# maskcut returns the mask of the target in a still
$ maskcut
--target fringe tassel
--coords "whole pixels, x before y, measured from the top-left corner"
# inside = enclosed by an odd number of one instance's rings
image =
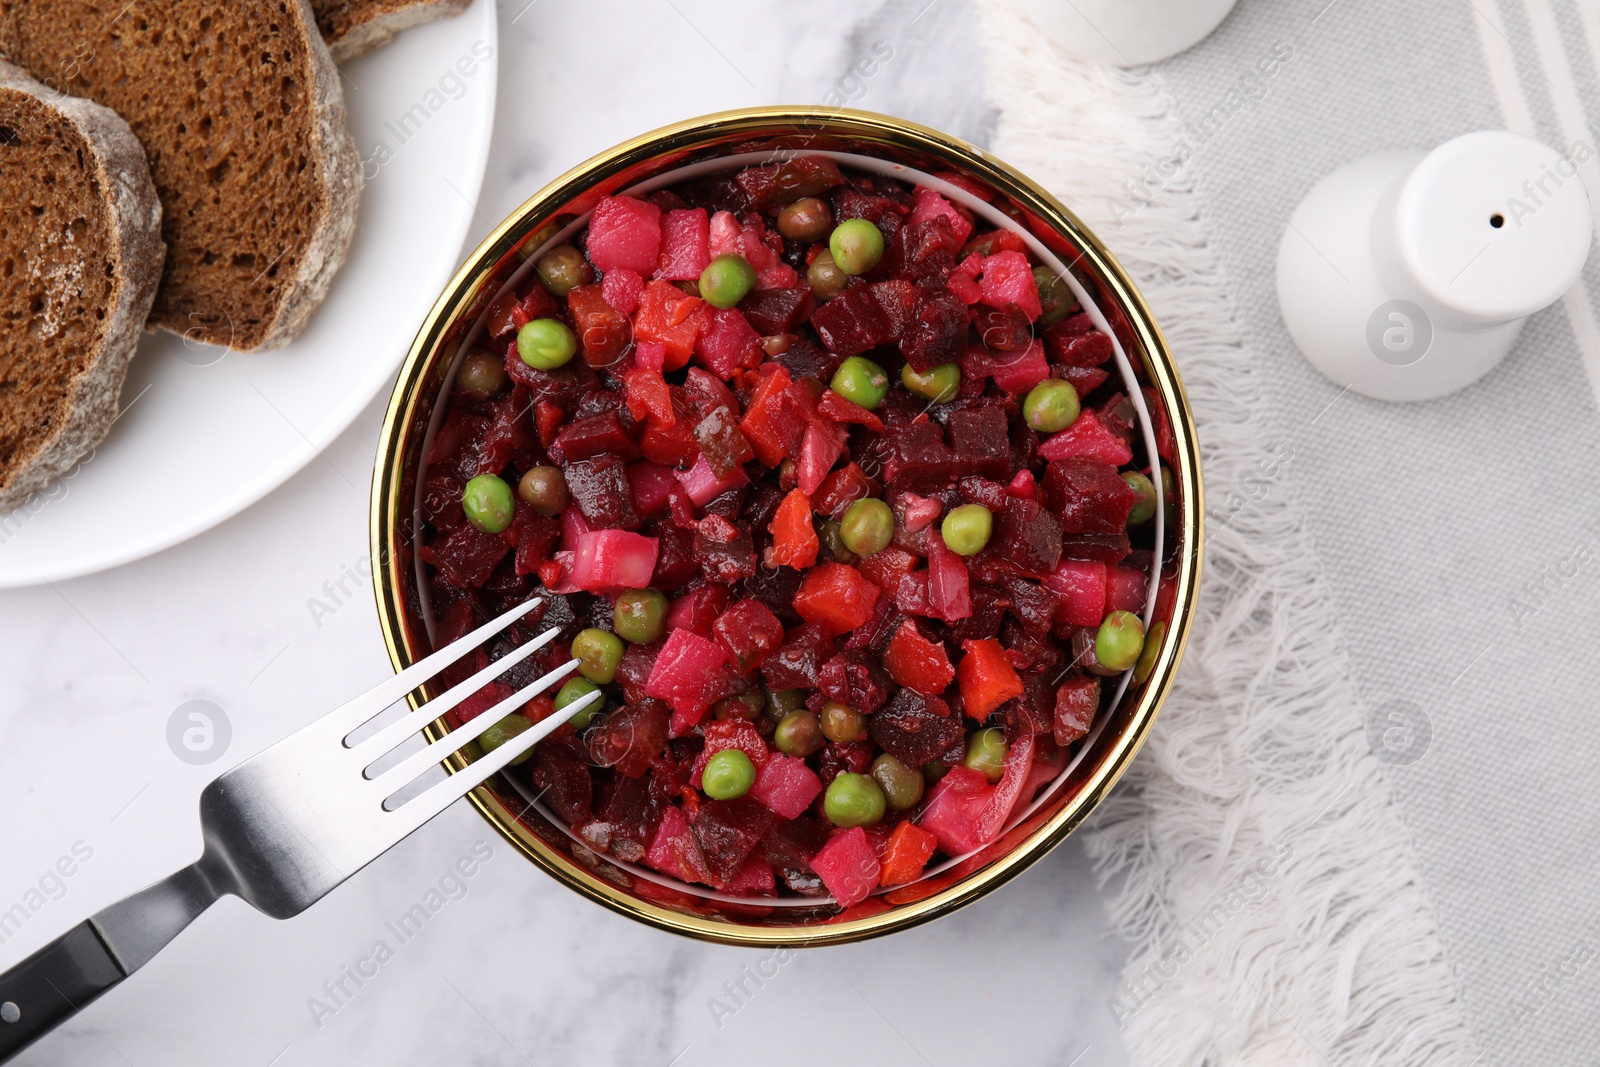
[[[1336,617],[1292,497],[1293,448],[1274,433],[1218,258],[1210,245],[1192,162],[1155,188],[1143,168],[1170,154],[1182,139],[1176,105],[1155,73],[1097,67],[1062,56],[1005,0],[981,0],[991,101],[1001,112],[993,152],[1046,184],[1106,240],[1151,302],[1177,358],[1200,428],[1208,506],[1208,547],[1199,613],[1178,683],[1145,748],[1122,784],[1080,832],[1104,884],[1116,885],[1109,907],[1114,924],[1138,945],[1111,1007],[1134,1062],[1144,1067],[1282,1067],[1295,1064],[1470,1065],[1477,1054],[1409,839],[1366,738],[1360,701],[1348,670]]]

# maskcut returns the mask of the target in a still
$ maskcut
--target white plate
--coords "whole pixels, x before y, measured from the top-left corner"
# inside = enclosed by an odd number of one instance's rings
[[[495,104],[498,46],[493,0],[477,0],[464,14],[411,30],[372,54],[344,65],[344,94],[365,174],[356,234],[346,263],[304,334],[283,350],[250,354],[195,344],[163,332],[143,337],[122,395],[123,412],[102,444],[64,477],[11,514],[0,514],[0,588],[79,576],[143,557],[198,534],[253,504],[313,459],[388,385],[423,319],[457,266],[487,161]],[[366,472],[344,472],[364,495]]]

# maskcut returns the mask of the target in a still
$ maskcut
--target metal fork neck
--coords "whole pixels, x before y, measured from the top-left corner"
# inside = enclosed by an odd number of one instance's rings
[[[228,889],[218,887],[215,879],[203,871],[203,859],[100,911],[90,920],[125,973],[131,973],[143,965]]]

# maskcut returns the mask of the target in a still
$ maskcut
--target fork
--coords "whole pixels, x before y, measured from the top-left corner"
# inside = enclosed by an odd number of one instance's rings
[[[286,919],[299,913],[599,699],[599,691],[571,703],[444,780],[393,806],[388,801],[416,778],[559,680],[579,662],[574,658],[383,772],[371,772],[371,765],[461,701],[553,640],[558,631],[552,627],[369,737],[352,742],[352,733],[541,603],[537,597],[500,615],[225,772],[205,787],[199,801],[204,850],[198,861],[94,915],[0,976],[0,1062],[4,1062],[141,967],[219,897],[232,893],[273,918]]]

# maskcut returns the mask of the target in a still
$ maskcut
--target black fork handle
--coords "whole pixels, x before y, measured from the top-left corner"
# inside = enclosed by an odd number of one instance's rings
[[[127,977],[90,920],[86,920],[0,976],[0,1064],[8,1061],[22,1050]]]

